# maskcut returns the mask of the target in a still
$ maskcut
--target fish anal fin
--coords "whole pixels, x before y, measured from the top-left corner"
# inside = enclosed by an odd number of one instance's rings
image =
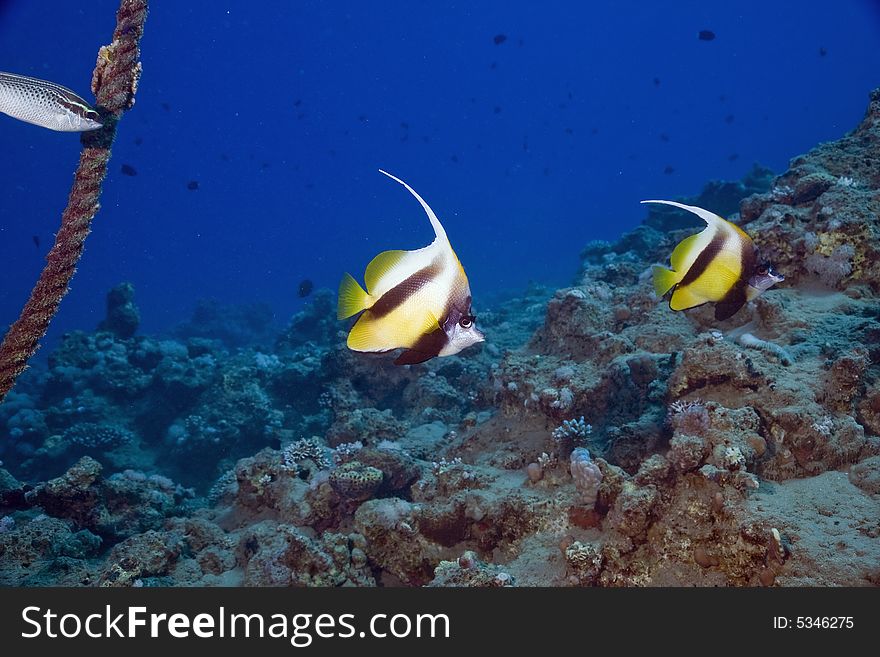
[[[435,354],[430,354],[415,350],[410,349],[402,352],[393,362],[397,366],[419,364],[428,361],[437,355]]]
[[[397,357],[394,362],[395,365],[401,365],[416,364],[424,362],[439,355],[447,341],[447,336],[438,323],[435,330],[425,334],[413,345]]]
[[[365,273],[365,280],[367,291],[373,293],[376,289],[380,281],[402,261],[407,252],[403,250],[388,250],[381,253],[374,257],[367,267]]]
[[[722,321],[728,319],[738,312],[745,304],[748,300],[747,293],[744,285],[738,285],[723,299],[715,305],[715,320]]]
[[[677,311],[684,310],[702,305],[708,302],[709,300],[695,293],[691,286],[677,287],[670,299],[669,305],[672,310]]]
[[[341,281],[339,286],[338,297],[337,318],[341,320],[348,318],[364,310],[369,302],[368,294],[350,274],[346,273]]]

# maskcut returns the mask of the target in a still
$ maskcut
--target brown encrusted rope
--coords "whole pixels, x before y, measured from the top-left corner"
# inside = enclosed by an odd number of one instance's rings
[[[147,0],[122,0],[117,15],[117,23],[111,45],[101,47],[92,80],[92,88],[97,100],[97,108],[103,116],[103,128],[82,134],[83,147],[74,181],[54,244],[46,258],[47,263],[20,316],[10,328],[0,347],[0,403],[4,398],[20,374],[26,369],[28,360],[36,351],[65,294],[83,251],[84,242],[90,231],[91,222],[98,210],[102,182],[106,175],[117,123],[123,112],[132,107],[141,70],[139,46],[147,13]]]

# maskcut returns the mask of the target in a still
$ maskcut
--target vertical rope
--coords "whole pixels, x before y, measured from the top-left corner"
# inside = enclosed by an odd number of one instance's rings
[[[147,13],[147,0],[121,0],[112,44],[100,48],[91,86],[97,100],[97,108],[103,115],[103,128],[82,134],[83,147],[69,197],[54,244],[46,258],[47,262],[19,318],[10,328],[0,345],[0,403],[18,378],[27,366],[27,362],[36,351],[69,287],[70,282],[83,251],[84,242],[90,231],[91,222],[98,210],[102,183],[106,175],[117,123],[122,114],[133,106],[141,69],[139,46]]]

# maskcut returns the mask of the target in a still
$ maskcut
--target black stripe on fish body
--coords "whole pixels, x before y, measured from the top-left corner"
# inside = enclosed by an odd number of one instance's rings
[[[438,325],[438,329],[424,335],[410,348],[401,353],[394,361],[394,365],[408,365],[421,363],[438,356],[441,351],[448,341],[447,333]]]
[[[723,321],[730,318],[744,306],[747,301],[746,289],[747,283],[741,279],[720,302],[716,303],[714,316],[716,320]]]
[[[678,284],[679,287],[684,287],[696,281],[706,270],[721,251],[725,242],[725,236],[718,230],[712,239],[695,260],[682,279]]]
[[[417,271],[389,290],[369,309],[372,317],[377,319],[386,316],[404,303],[412,296],[436,278],[442,270],[440,263],[436,259],[429,266]]]
[[[738,312],[748,301],[747,293],[748,281],[754,273],[757,266],[757,253],[753,243],[743,240],[741,253],[742,269],[741,277],[735,286],[715,305],[715,320],[722,321],[728,319]]]

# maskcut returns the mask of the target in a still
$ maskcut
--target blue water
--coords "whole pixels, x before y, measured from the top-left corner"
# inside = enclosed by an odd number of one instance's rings
[[[616,3],[234,2],[154,2],[142,46],[144,70],[136,106],[122,121],[93,235],[49,338],[74,328],[92,329],[103,316],[105,291],[121,280],[134,282],[146,332],[167,329],[188,316],[198,298],[213,297],[229,303],[266,301],[282,324],[301,304],[296,288],[303,277],[334,289],[345,269],[359,277],[370,257],[387,248],[416,248],[431,241],[430,227],[418,205],[404,190],[376,172],[383,167],[414,185],[441,217],[470,278],[476,307],[492,292],[522,289],[531,279],[556,286],[568,283],[577,271],[579,250],[591,239],[610,239],[638,224],[645,214],[638,200],[696,193],[709,178],[738,179],[757,161],[781,173],[791,158],[856,126],[870,89],[880,85],[880,12],[875,1],[789,3],[771,0],[733,2]],[[0,328],[14,320],[40,270],[65,202],[80,146],[76,135],[54,133],[0,116]],[[0,2],[0,69],[63,83],[87,97],[96,51],[112,34],[116,2]],[[711,42],[697,38],[701,29],[716,33]],[[122,163],[135,168],[135,177],[121,174]]]

